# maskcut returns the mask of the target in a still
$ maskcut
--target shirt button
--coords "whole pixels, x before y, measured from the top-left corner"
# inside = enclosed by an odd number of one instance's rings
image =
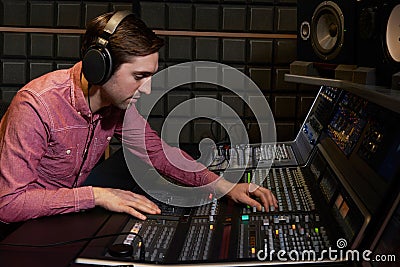
[[[71,152],[71,150],[69,148],[67,151],[66,149],[66,153],[68,156]]]
[[[107,137],[107,140],[110,141],[112,137]]]
[[[81,115],[81,112],[80,111],[76,112],[80,115]]]

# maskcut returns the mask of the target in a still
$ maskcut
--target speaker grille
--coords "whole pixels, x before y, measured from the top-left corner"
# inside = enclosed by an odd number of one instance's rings
[[[326,60],[330,60],[336,57],[339,53],[343,45],[344,37],[344,17],[342,12],[339,6],[335,3],[331,1],[324,1],[318,5],[314,12],[312,19],[311,28],[311,39],[313,48],[315,52],[321,59]]]
[[[392,59],[393,60],[399,63],[400,63],[400,4],[398,4],[398,5],[394,7],[390,15],[387,23],[386,38],[386,42],[389,55]]]

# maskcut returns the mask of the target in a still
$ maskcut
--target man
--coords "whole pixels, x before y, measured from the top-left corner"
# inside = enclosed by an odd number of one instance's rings
[[[146,219],[144,213],[155,214],[162,212],[158,207],[144,196],[123,190],[93,186],[82,186],[86,178],[103,154],[112,136],[122,139],[122,127],[126,108],[133,109],[137,115],[129,125],[134,133],[146,129],[145,146],[139,142],[135,143],[135,135],[129,140],[134,154],[145,160],[163,173],[185,184],[194,186],[207,184],[217,179],[217,175],[205,169],[197,172],[188,172],[180,169],[169,163],[163,151],[162,141],[137,112],[135,106],[130,104],[135,103],[142,93],[149,94],[151,89],[148,81],[158,68],[158,52],[164,43],[143,22],[131,14],[116,12],[102,15],[90,22],[83,38],[83,61],[79,62],[69,69],[56,71],[44,75],[28,83],[17,93],[1,123],[0,132],[0,220],[7,223],[25,220],[42,216],[80,211],[98,206],[117,212],[124,212],[141,219]],[[222,191],[227,188],[232,188],[227,195],[235,201],[244,203],[261,209],[261,204],[250,197],[252,195],[258,197],[266,209],[270,206],[277,206],[277,202],[270,190],[260,187],[249,190],[249,184],[239,184],[232,186],[225,179],[217,183],[216,190]],[[169,150],[180,152],[177,148],[168,147]],[[138,134],[137,140],[144,137]]]

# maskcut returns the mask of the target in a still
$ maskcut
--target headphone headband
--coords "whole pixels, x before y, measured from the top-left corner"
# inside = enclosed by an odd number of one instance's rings
[[[102,36],[99,36],[96,42],[97,43],[101,45],[105,46],[108,44],[109,38],[115,31],[118,26],[125,17],[132,14],[130,11],[126,10],[122,11],[119,11],[114,14],[109,20],[103,30]],[[101,38],[104,41],[100,41]]]
[[[102,34],[97,37],[95,45],[90,46],[86,52],[82,60],[82,70],[85,77],[90,84],[99,85],[104,84],[110,77],[112,73],[112,60],[111,55],[107,47],[110,37],[115,31],[118,26],[122,21],[126,17],[132,14],[129,10],[125,10],[123,11],[117,11],[109,20],[103,30]]]

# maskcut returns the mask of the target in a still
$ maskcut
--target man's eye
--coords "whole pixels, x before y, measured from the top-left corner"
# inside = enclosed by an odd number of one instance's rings
[[[134,75],[134,79],[136,80],[140,80],[144,78],[144,76],[142,75]]]

